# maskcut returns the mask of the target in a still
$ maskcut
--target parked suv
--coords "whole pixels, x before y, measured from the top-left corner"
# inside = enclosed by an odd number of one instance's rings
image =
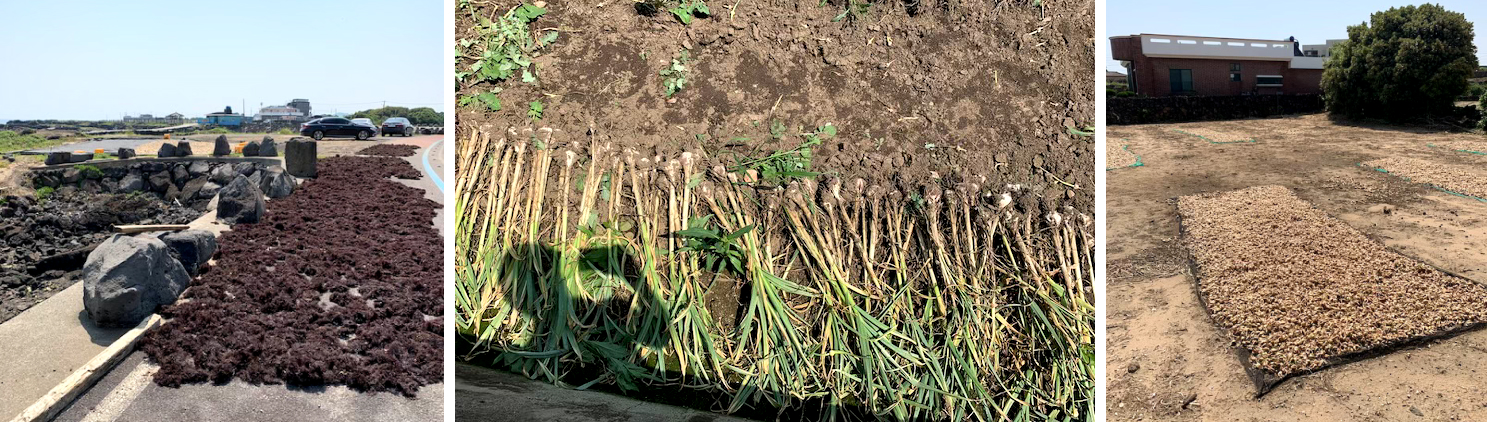
[[[326,117],[307,122],[301,125],[300,134],[318,140],[328,137],[353,137],[359,140],[365,140],[376,134],[376,127],[369,124],[359,124],[345,118],[335,117]]]
[[[384,121],[381,126],[381,131],[385,136],[389,136],[394,133],[407,137],[415,134],[416,130],[408,119],[401,117],[392,117]]]

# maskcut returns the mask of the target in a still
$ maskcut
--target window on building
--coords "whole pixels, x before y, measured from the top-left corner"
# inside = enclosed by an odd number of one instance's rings
[[[1231,66],[1231,72],[1240,72],[1241,70],[1241,64],[1237,63],[1232,63]]]
[[[1237,82],[1241,81],[1241,75],[1238,73],[1231,73],[1231,77],[1230,78],[1231,82]]]
[[[1192,69],[1170,69],[1169,74],[1171,90],[1173,94],[1180,94],[1191,93],[1194,91],[1192,73]]]
[[[1262,87],[1278,87],[1283,86],[1283,77],[1276,75],[1261,75],[1256,77],[1256,85]]]

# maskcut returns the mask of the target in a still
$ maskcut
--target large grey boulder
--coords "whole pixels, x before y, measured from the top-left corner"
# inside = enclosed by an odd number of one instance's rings
[[[251,141],[245,145],[243,149],[243,156],[247,157],[251,157],[258,156],[260,149],[260,141]]]
[[[233,165],[233,169],[240,175],[247,176],[251,175],[256,169],[254,163],[248,162],[240,162]]]
[[[116,191],[122,193],[130,193],[145,190],[145,182],[138,172],[132,171],[120,179]]]
[[[128,159],[133,158],[137,155],[133,148],[119,148],[116,155],[118,159]]]
[[[162,144],[157,152],[157,157],[161,158],[165,158],[174,157],[177,155],[176,150],[176,144],[164,143],[166,144]]]
[[[195,177],[205,175],[211,171],[211,165],[207,161],[194,161],[189,165],[188,170],[190,176]]]
[[[171,179],[174,184],[179,185],[187,181],[191,176],[191,175],[186,165],[177,164],[171,167]]]
[[[286,197],[290,195],[296,187],[296,181],[294,176],[285,173],[281,167],[274,166],[258,172],[262,174],[261,188],[268,198],[276,199]]]
[[[173,186],[169,172],[163,170],[149,176],[148,181],[151,190],[158,192],[165,192],[167,188]]]
[[[212,155],[215,156],[226,156],[232,153],[231,147],[225,135],[220,135],[215,139],[214,149]]]
[[[82,270],[84,290],[84,308],[96,325],[107,327],[125,327],[134,326],[154,312],[159,306],[173,303],[189,283],[189,276],[180,262],[171,257],[166,244],[158,239],[114,235],[89,254]]]
[[[199,176],[183,184],[178,193],[176,198],[184,202],[194,199],[210,180],[205,176]]]
[[[243,223],[255,223],[259,221],[265,209],[265,203],[263,195],[259,187],[249,182],[247,177],[241,175],[219,190],[217,198],[217,219],[225,224],[232,225]]]
[[[224,185],[231,182],[237,175],[237,174],[232,165],[226,164],[220,164],[212,169],[210,177],[211,181],[220,185]]]
[[[274,157],[278,156],[278,147],[276,141],[271,137],[265,136],[260,144],[258,156],[270,157]]]
[[[217,249],[216,237],[210,232],[202,230],[186,230],[177,232],[171,232],[163,234],[158,237],[170,250],[171,256],[178,260],[190,275],[197,275],[200,268],[206,265]]]
[[[197,198],[204,198],[209,199],[217,195],[222,186],[214,182],[208,181],[197,191]]]
[[[178,142],[176,148],[176,152],[177,156],[182,157],[187,157],[193,155],[191,145],[189,141],[182,140]]]
[[[285,163],[287,172],[291,175],[302,178],[315,178],[317,173],[317,145],[315,141],[302,138],[293,138],[285,144]]]

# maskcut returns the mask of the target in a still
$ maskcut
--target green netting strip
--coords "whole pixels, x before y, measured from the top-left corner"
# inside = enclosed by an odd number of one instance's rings
[[[1434,184],[1420,182],[1420,183],[1445,193],[1464,198],[1473,199],[1486,203],[1487,203],[1487,199],[1450,190]],[[1368,166],[1360,162],[1358,166],[1372,169],[1376,171],[1398,177],[1406,181],[1413,182],[1410,177],[1395,174],[1387,170],[1387,169]]]
[[[1109,171],[1118,169],[1140,167],[1144,166],[1143,160],[1141,156],[1129,150],[1129,144],[1123,144],[1122,149],[1136,157],[1136,162],[1131,165],[1120,167],[1108,168],[1105,170]],[[1123,139],[1121,140],[1125,141],[1128,139]]]
[[[1478,151],[1463,149],[1453,149],[1453,151],[1462,152],[1478,155],[1487,155],[1487,152]],[[1433,148],[1440,148],[1433,144],[1427,144],[1428,147]]]
[[[1215,144],[1223,144],[1246,143],[1255,143],[1258,141],[1255,139],[1242,140],[1234,141],[1228,141],[1222,142],[1214,141],[1207,137],[1200,135],[1188,132],[1178,129],[1173,129],[1173,131],[1187,135],[1197,137],[1202,139],[1210,143]]]

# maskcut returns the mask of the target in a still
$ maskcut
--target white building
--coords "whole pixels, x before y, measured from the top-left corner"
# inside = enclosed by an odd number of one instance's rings
[[[301,110],[297,108],[288,106],[267,106],[261,108],[259,112],[255,117],[255,121],[265,121],[278,120],[295,121],[302,120],[306,117]]]

